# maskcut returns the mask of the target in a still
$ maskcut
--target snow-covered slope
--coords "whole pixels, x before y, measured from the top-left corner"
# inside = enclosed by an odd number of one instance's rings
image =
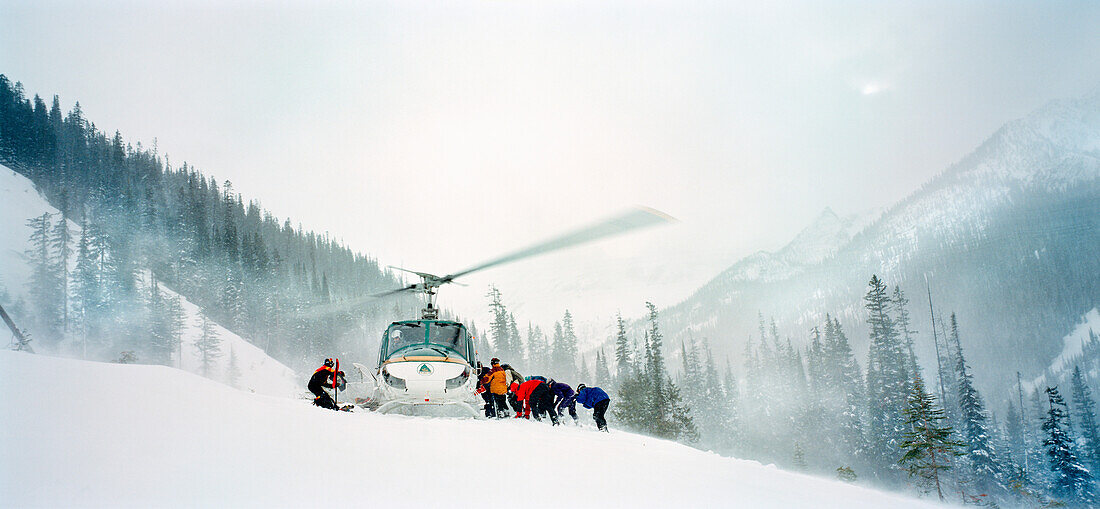
[[[49,213],[56,219],[59,213],[37,191],[29,179],[5,166],[0,165],[0,277],[13,302],[26,295],[30,269],[23,255],[29,246],[28,237],[31,231],[25,224],[27,219]],[[271,395],[286,396],[302,392],[301,381],[294,371],[269,356],[259,348],[217,324],[215,330],[222,342],[222,356],[216,360],[210,376],[219,380],[223,379],[232,354],[235,354],[241,375],[237,385],[244,389]],[[184,329],[182,335],[182,359],[173,353],[173,364],[193,373],[200,373],[201,365],[198,353],[194,346],[201,333],[199,322],[199,307],[180,296],[184,314]],[[63,353],[73,354],[81,350],[76,337],[62,343]],[[158,287],[170,298],[179,295],[162,284]],[[14,316],[20,327],[28,327],[30,321]],[[70,221],[70,226],[76,236],[80,233],[79,225]],[[140,284],[145,285],[150,275],[146,271],[140,279]]]
[[[56,214],[56,210],[39,194],[30,180],[4,165],[0,165],[0,280],[14,297],[20,295],[26,287],[31,271],[23,255],[28,246],[28,237],[31,231],[26,225],[27,219],[40,216],[45,213]],[[70,226],[77,230],[77,225],[70,222]]]
[[[306,401],[250,394],[166,367],[106,364],[0,351],[2,433],[0,439],[3,473],[0,477],[0,504],[9,507],[480,507],[497,503],[520,507],[751,507],[880,508],[933,507],[921,501],[706,453],[678,444],[617,431],[607,435],[586,427],[552,427],[532,421],[484,421],[418,418],[327,411],[313,407]]]
[[[1063,350],[1061,355],[1055,359],[1050,368],[1053,373],[1058,374],[1072,370],[1071,364],[1074,358],[1080,356],[1091,339],[1091,335],[1100,334],[1100,310],[1094,308],[1083,317],[1081,322],[1076,325],[1071,332],[1063,338]]]
[[[214,322],[213,329],[222,342],[221,350],[222,356],[215,360],[210,377],[220,380],[225,380],[231,357],[235,355],[240,375],[236,383],[237,387],[252,392],[283,397],[296,395],[303,392],[302,385],[303,381],[293,370],[267,355],[263,350]],[[170,289],[161,285],[160,289],[168,299],[179,297],[185,317],[181,340],[182,363],[177,356],[177,366],[186,371],[193,373],[201,373],[202,367],[200,352],[194,345],[202,337],[200,311],[199,307]],[[141,283],[149,276],[147,272]]]

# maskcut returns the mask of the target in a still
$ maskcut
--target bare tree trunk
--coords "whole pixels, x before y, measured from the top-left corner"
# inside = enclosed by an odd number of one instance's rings
[[[34,353],[29,344],[29,340],[15,324],[5,310],[0,305],[0,316],[14,334],[17,341],[17,349],[29,352]]]
[[[933,473],[933,477],[937,489],[937,493],[941,502],[945,500],[941,487],[938,474],[938,469],[936,464],[935,453],[935,449],[930,450],[931,454],[931,464]]]

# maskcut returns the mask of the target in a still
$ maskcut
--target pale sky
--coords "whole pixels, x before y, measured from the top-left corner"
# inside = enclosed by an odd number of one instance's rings
[[[741,257],[759,249],[778,249],[828,205],[842,215],[892,204],[977,146],[999,126],[1055,98],[1076,96],[1100,85],[1100,2],[615,2],[20,2],[0,1],[0,72],[24,84],[27,94],[60,95],[66,111],[76,99],[99,128],[148,145],[154,140],[175,166],[187,160],[283,217],[330,234],[387,263],[443,275],[640,203],[679,217],[678,224],[470,276],[469,287],[444,289],[440,303],[487,324],[485,290],[494,281],[523,322],[531,318],[546,328],[568,307],[582,320],[608,324],[615,311],[639,317],[647,300],[670,306]]]

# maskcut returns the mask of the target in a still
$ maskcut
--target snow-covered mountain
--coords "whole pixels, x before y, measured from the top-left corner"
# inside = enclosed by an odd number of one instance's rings
[[[1082,98],[1050,103],[1025,117],[1006,124],[970,154],[870,222],[843,220],[828,210],[778,253],[759,252],[738,262],[698,290],[692,297],[662,313],[666,327],[673,338],[707,338],[719,352],[738,356],[746,337],[757,330],[758,314],[775,317],[782,334],[789,335],[797,346],[828,312],[838,316],[850,332],[858,352],[866,352],[861,299],[870,275],[877,274],[891,285],[900,285],[908,294],[922,357],[931,359],[932,342],[925,285],[927,281],[940,313],[957,312],[964,345],[984,387],[1010,383],[1017,369],[1038,374],[1061,352],[1061,339],[1067,329],[1100,300],[1100,214],[1100,89]]]
[[[769,281],[787,279],[801,271],[814,266],[833,255],[857,233],[881,214],[881,211],[868,212],[841,218],[830,208],[826,208],[815,221],[796,235],[794,239],[776,253],[760,251],[739,261],[716,278],[729,283],[740,281]]]
[[[18,324],[24,327],[27,322],[21,312],[26,308],[19,302],[26,299],[31,269],[23,256],[29,246],[30,228],[25,225],[27,219],[47,213],[60,218],[59,211],[50,205],[38,192],[31,181],[19,173],[0,165],[0,285],[0,298]],[[236,382],[238,387],[258,393],[285,396],[302,392],[302,382],[293,370],[267,355],[264,351],[236,334],[215,323],[214,331],[221,340],[221,356],[215,360],[209,376],[223,381],[232,358],[237,364],[241,376]],[[193,373],[200,373],[202,369],[200,357],[194,343],[201,337],[200,310],[197,305],[160,283],[159,288],[166,298],[179,298],[183,311],[183,327],[180,350],[173,354],[173,365]],[[71,334],[58,345],[58,350],[46,353],[80,356],[83,347],[77,334]],[[149,272],[142,271],[137,282],[142,291],[147,291],[150,279]],[[80,226],[70,221],[69,226],[79,236]],[[32,346],[41,351],[45,347],[32,342]]]
[[[0,366],[5,382],[0,412],[6,417],[0,443],[6,468],[0,479],[0,499],[6,507],[321,507],[341,506],[416,507],[483,507],[491,500],[526,507],[596,506],[605,507],[730,507],[905,508],[934,507],[923,501],[708,453],[672,442],[613,430],[611,434],[597,433],[584,415],[585,427],[551,426],[533,421],[491,421],[419,418],[329,411],[314,407],[306,400],[249,394],[164,366],[115,365],[1,351]],[[486,474],[485,463],[503,465],[499,474]],[[485,492],[485,474],[492,476],[495,491]],[[142,387],[142,399],[133,398],[133,387]]]

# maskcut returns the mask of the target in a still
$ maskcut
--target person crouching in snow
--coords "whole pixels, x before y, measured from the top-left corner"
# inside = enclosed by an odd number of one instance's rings
[[[322,367],[317,369],[310,379],[307,385],[308,390],[315,395],[314,404],[321,407],[336,410],[336,404],[325,389],[325,387],[332,387],[335,379],[336,387],[343,388],[345,384],[343,371],[335,372],[334,363],[332,359],[326,359]]]
[[[575,400],[586,408],[593,409],[593,417],[599,430],[604,431],[608,431],[605,416],[607,410],[610,403],[610,399],[606,392],[598,387],[588,387],[583,384],[579,384],[577,388]]]
[[[549,413],[553,425],[558,425],[559,423],[553,408],[553,396],[548,387],[548,383],[536,379],[532,379],[521,384],[517,391],[517,399],[524,403],[524,418],[528,418],[533,411],[536,420],[541,420],[541,413]]]
[[[520,383],[524,381],[524,377],[508,364],[503,364],[502,367],[507,373],[506,381],[508,386],[507,400],[515,414],[518,419],[522,410],[522,406],[518,401],[515,394]]]
[[[568,385],[564,383],[555,381],[551,384],[550,389],[554,397],[554,410],[559,417],[563,417],[567,408],[575,424],[578,419],[576,411],[575,394],[572,388]]]

